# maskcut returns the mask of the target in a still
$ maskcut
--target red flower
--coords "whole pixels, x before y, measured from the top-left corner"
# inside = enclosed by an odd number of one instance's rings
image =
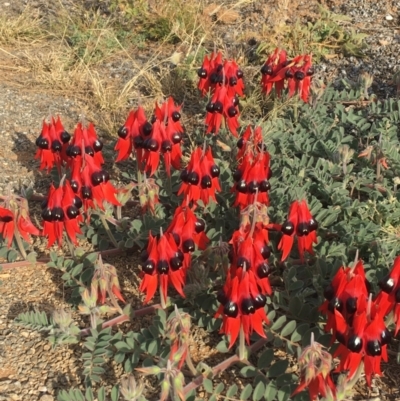
[[[6,243],[7,247],[11,247],[14,236],[19,235],[27,242],[31,242],[30,235],[40,235],[40,231],[33,225],[30,219],[28,205],[26,198],[16,197],[12,196],[12,200],[5,202],[7,207],[0,207],[0,233],[3,239]]]
[[[250,336],[253,331],[257,332],[261,337],[265,337],[263,323],[269,323],[264,307],[266,304],[266,297],[262,292],[257,284],[257,279],[252,270],[244,269],[237,269],[236,273],[233,278],[228,274],[226,283],[223,289],[218,293],[218,300],[221,304],[215,316],[216,317],[223,315],[223,322],[221,332],[230,335],[230,343],[229,347],[231,349],[237,338],[242,325],[247,343],[250,343]]]
[[[46,169],[50,171],[55,163],[60,171],[61,166],[66,159],[66,151],[70,137],[69,133],[65,131],[59,116],[56,121],[54,117],[50,117],[50,122],[43,121],[43,125],[41,134],[36,140],[36,144],[39,148],[36,153],[35,158],[41,160],[40,169]]]
[[[149,240],[147,248],[142,257],[143,263],[142,262],[143,279],[140,286],[140,291],[146,292],[145,304],[153,298],[158,285],[160,286],[161,296],[164,301],[167,299],[167,294],[168,284],[171,283],[179,294],[184,298],[183,287],[185,283],[187,267],[183,253],[179,250],[174,238],[173,234],[169,233],[161,234],[160,238],[154,237],[149,233]]]
[[[207,133],[211,133],[217,134],[223,122],[224,124],[234,136],[238,137],[237,131],[239,124],[238,120],[239,114],[238,106],[239,102],[238,98],[229,94],[228,86],[218,86],[206,108],[207,111],[205,123],[207,126]]]
[[[206,247],[209,240],[204,232],[205,228],[205,224],[204,220],[197,218],[193,210],[187,205],[183,205],[176,208],[173,219],[166,232],[168,233],[172,233],[178,245],[184,253],[195,251],[195,243],[199,249],[204,250]]]
[[[371,378],[373,374],[382,375],[380,367],[381,358],[387,363],[387,344],[390,342],[391,336],[385,325],[382,312],[377,304],[371,302],[371,296],[365,309],[359,310],[355,313],[351,327],[347,327],[344,344],[340,344],[333,357],[339,357],[340,363],[337,369],[338,371],[349,370],[349,377],[353,376],[357,370],[359,365],[363,360],[366,379],[369,386],[371,385]]]
[[[237,146],[239,150],[237,154],[237,159],[239,160],[248,152],[255,154],[262,150],[266,153],[266,148],[265,143],[263,146],[262,130],[260,126],[255,127],[253,131],[250,124],[246,129],[241,138],[237,142]]]
[[[82,201],[79,197],[74,195],[72,190],[68,181],[66,181],[64,185],[62,180],[57,190],[52,183],[48,195],[47,202],[43,203],[42,217],[44,221],[43,228],[43,235],[48,237],[48,247],[51,247],[57,239],[57,243],[61,247],[64,228],[70,240],[75,244],[77,244],[76,234],[80,234],[81,232],[79,224],[83,220],[79,210],[82,205]]]
[[[71,178],[71,186],[74,192],[79,194],[83,201],[85,209],[98,207],[103,210],[104,210],[103,202],[106,201],[114,205],[119,206],[120,204],[116,197],[117,192],[118,192],[109,180],[109,173],[98,166],[94,158],[85,153],[82,157],[78,156],[74,159],[73,164]]]
[[[206,151],[202,148],[198,146],[192,153],[190,161],[186,169],[183,170],[181,174],[181,178],[183,182],[179,190],[178,195],[183,193],[187,202],[194,201],[201,199],[206,206],[209,202],[210,198],[216,202],[215,192],[221,190],[218,178],[220,173],[219,168],[214,161],[210,146]]]
[[[115,146],[115,150],[118,151],[118,155],[116,159],[117,162],[127,159],[130,155],[133,147],[135,149],[139,166],[142,164],[143,142],[151,133],[153,128],[150,122],[146,118],[143,108],[139,106],[137,110],[130,112],[124,125],[119,128],[118,133],[119,138]]]
[[[320,310],[329,316],[324,330],[328,331],[333,330],[333,342],[336,338],[340,342],[344,342],[345,329],[343,329],[342,321],[351,326],[354,315],[358,310],[365,310],[369,292],[368,288],[369,284],[366,279],[363,264],[360,259],[356,264],[354,268],[346,267],[341,267],[335,275],[331,283],[324,291],[326,301],[321,305]]]
[[[11,246],[14,234],[15,223],[14,218],[14,214],[9,210],[5,208],[1,207],[0,208],[0,231],[2,236],[5,241],[7,241],[7,245],[10,249]]]
[[[220,85],[224,85],[228,86],[229,96],[233,97],[236,94],[243,96],[244,85],[243,80],[243,73],[240,69],[235,61],[224,60],[223,62],[221,51],[217,53],[212,53],[209,58],[205,56],[202,66],[198,71],[199,80],[198,87],[203,96],[210,91],[214,91]]]
[[[271,176],[270,163],[270,154],[266,151],[254,153],[248,152],[244,155],[238,168],[234,173],[234,178],[237,183],[231,191],[236,191],[236,196],[234,206],[238,206],[242,209],[255,202],[255,198],[260,203],[268,205],[269,201],[268,192],[271,187],[269,181]]]
[[[400,279],[399,281],[400,273],[400,255],[395,259],[393,267],[390,273],[378,282],[381,290],[377,297],[375,301],[380,307],[382,309],[382,313],[386,316],[388,314],[393,310],[393,315],[394,321],[396,325],[395,330],[395,337],[399,331],[400,327]]]
[[[283,235],[279,244],[278,245],[278,249],[283,251],[281,261],[285,260],[289,254],[293,244],[295,235],[297,235],[298,245],[298,249],[301,260],[304,260],[304,252],[306,251],[313,254],[313,249],[312,247],[313,243],[317,243],[316,229],[318,228],[318,224],[309,211],[306,200],[292,202],[290,207],[288,219],[283,224],[281,228]]]
[[[261,69],[262,77],[261,81],[262,87],[262,91],[268,95],[271,91],[274,84],[275,84],[275,90],[278,97],[280,97],[284,86],[284,78],[273,82],[273,78],[275,78],[280,70],[286,65],[287,60],[287,56],[286,51],[278,48],[276,48],[274,52],[267,60]]]
[[[104,164],[104,160],[101,151],[103,147],[103,142],[99,140],[93,124],[89,123],[87,127],[81,123],[78,123],[73,136],[71,142],[66,151],[67,156],[71,159],[73,159],[82,154],[83,150],[85,154],[90,155],[94,160],[97,166]]]
[[[312,67],[312,55],[301,55],[288,62],[286,62],[284,67],[278,71],[276,75],[271,78],[271,82],[281,82],[287,78],[288,83],[289,97],[293,96],[296,91],[304,102],[308,101],[309,92],[311,81],[311,76],[313,75],[314,71]]]

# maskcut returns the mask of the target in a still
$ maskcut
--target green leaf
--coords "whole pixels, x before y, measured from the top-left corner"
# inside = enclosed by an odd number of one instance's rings
[[[256,368],[254,366],[250,365],[248,366],[244,366],[240,371],[240,373],[243,377],[248,378],[255,377],[257,374],[258,373]]]
[[[225,340],[223,340],[219,342],[216,347],[217,351],[222,352],[220,353],[225,353],[229,352],[229,350],[227,344]]]
[[[89,387],[86,389],[85,396],[86,400],[89,401],[94,401],[94,395],[91,387]]]
[[[118,401],[119,397],[119,386],[117,385],[113,387],[111,391],[111,401]]]
[[[257,363],[257,367],[260,369],[264,369],[268,368],[271,364],[273,360],[274,356],[274,350],[271,348],[269,348],[265,350],[260,356]]]
[[[278,391],[275,381],[271,381],[266,385],[265,396],[264,394],[266,401],[274,401],[277,393]]]
[[[250,397],[253,390],[251,384],[247,384],[242,391],[240,396],[240,400],[246,400]]]
[[[105,401],[105,390],[103,386],[99,388],[97,397],[98,399],[98,401]]]
[[[238,390],[238,386],[235,384],[234,384],[230,386],[227,391],[226,396],[229,397],[233,398],[236,394]]]
[[[255,401],[260,401],[264,396],[266,387],[265,386],[265,385],[261,380],[256,386],[254,390],[252,400]]]
[[[295,320],[291,320],[291,321],[287,323],[283,329],[282,329],[280,334],[284,337],[290,335],[295,329],[297,324]]]
[[[271,327],[271,330],[276,331],[280,329],[283,326],[287,319],[285,315],[283,315],[277,319],[273,324]]]
[[[211,379],[205,378],[203,381],[203,386],[206,392],[210,394],[213,393],[213,383]]]
[[[285,373],[289,363],[287,360],[279,360],[272,364],[271,366],[267,372],[267,377],[272,378],[272,377],[276,377],[284,373]]]

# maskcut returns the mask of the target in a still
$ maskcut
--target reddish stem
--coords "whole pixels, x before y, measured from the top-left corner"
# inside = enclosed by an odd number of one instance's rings
[[[213,368],[212,369],[212,377],[214,377],[218,374],[226,370],[230,366],[235,363],[240,362],[239,356],[235,354],[229,358],[220,363]],[[193,390],[202,385],[203,381],[206,378],[202,375],[200,375],[194,379],[194,380],[184,387],[183,392],[186,395]],[[265,338],[261,338],[249,348],[249,352],[256,352],[269,341]]]
[[[145,307],[141,308],[137,310],[133,311],[133,317],[140,317],[156,311],[157,309],[161,309],[161,305],[159,304],[155,304]],[[120,315],[103,323],[102,326],[103,329],[109,327],[122,323],[129,321],[130,321],[131,317],[127,315]],[[88,328],[87,329],[83,329],[79,332],[81,337],[85,336],[90,335],[91,330],[92,329]]]

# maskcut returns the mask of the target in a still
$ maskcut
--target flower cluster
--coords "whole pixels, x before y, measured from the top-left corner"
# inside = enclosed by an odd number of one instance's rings
[[[289,97],[293,96],[297,92],[305,103],[308,101],[311,79],[314,72],[312,65],[312,55],[300,55],[288,60],[286,51],[278,48],[270,55],[261,69],[262,76],[261,83],[263,92],[267,94],[271,92],[273,86],[275,85],[275,91],[278,97],[280,97],[285,86],[285,82],[287,82],[288,92]]]
[[[259,221],[257,214],[258,208],[263,205],[254,205],[255,210],[253,220],[249,219],[249,211],[241,212],[246,215],[239,229],[233,234],[231,242],[230,263],[226,282],[223,288],[218,294],[217,298],[221,305],[216,313],[216,317],[222,315],[223,321],[221,332],[230,335],[230,348],[234,344],[241,329],[243,331],[246,341],[250,343],[250,336],[253,331],[265,338],[263,323],[268,323],[265,308],[267,298],[272,292],[268,277],[271,271],[268,261],[271,252],[269,246],[268,226]]]
[[[126,160],[134,149],[135,149],[139,167],[144,171],[149,172],[150,176],[154,174],[158,167],[161,153],[163,155],[167,174],[170,175],[170,168],[171,164],[175,169],[180,169],[182,154],[180,145],[184,131],[180,121],[181,117],[181,106],[176,106],[171,96],[160,106],[156,103],[153,117],[151,124],[147,119],[141,106],[135,111],[131,111],[125,123],[118,131],[119,138],[114,149],[119,152],[116,161]]]
[[[243,73],[234,60],[223,60],[221,52],[216,53],[212,53],[209,57],[205,56],[202,66],[198,71],[199,80],[198,87],[203,96],[211,91],[211,99],[206,108],[207,112],[206,117],[207,133],[212,133],[217,134],[223,123],[227,126],[230,132],[236,137],[239,124],[238,120],[239,114],[239,96],[243,96],[244,85],[243,80]]]
[[[71,138],[70,134],[65,130],[59,116],[56,120],[54,117],[50,117],[48,122],[44,120],[43,123],[42,130],[39,136],[36,140],[36,145],[38,149],[35,156],[36,159],[40,159],[40,170],[47,169],[49,173],[55,164],[60,172],[61,167],[67,160],[67,155],[66,153],[69,142]]]
[[[40,233],[39,229],[34,226],[29,216],[29,209],[27,200],[23,197],[12,195],[11,194],[0,198],[1,203],[0,210],[0,234],[9,249],[12,245],[14,237],[17,242],[21,241],[21,237],[27,242],[31,242],[31,238],[30,235],[38,236]],[[21,253],[25,252],[21,249]],[[20,249],[21,247],[17,244]]]
[[[306,251],[313,254],[313,243],[317,243],[316,231],[318,227],[318,223],[310,213],[306,200],[296,201],[291,204],[287,220],[282,224],[281,229],[283,235],[278,245],[278,249],[283,251],[281,260],[284,261],[288,256],[292,248],[294,241],[294,237],[297,236],[298,249],[301,260],[304,260],[304,252]]]
[[[53,184],[51,185],[47,199],[42,204],[42,217],[44,221],[43,226],[43,235],[48,237],[48,247],[52,246],[57,239],[57,241],[60,247],[62,243],[63,233],[65,231],[72,243],[77,244],[77,240],[76,235],[81,233],[79,225],[83,220],[80,210],[82,206],[82,201],[80,197],[75,195],[68,180],[62,180],[59,187],[56,189]]]
[[[257,199],[258,202],[268,205],[269,201],[268,192],[271,187],[269,180],[272,175],[270,167],[270,156],[262,142],[261,127],[256,127],[253,132],[250,125],[245,131],[242,137],[238,140],[237,145],[239,150],[237,156],[239,163],[238,167],[233,175],[236,184],[232,190],[236,195],[234,206],[238,206],[242,209],[253,203]]]
[[[371,378],[373,374],[381,375],[380,364],[381,360],[387,361],[387,345],[390,341],[391,335],[384,323],[385,310],[379,300],[372,301],[372,294],[369,294],[369,284],[366,279],[363,264],[361,260],[355,264],[354,268],[340,268],[324,293],[326,300],[319,310],[328,315],[326,330],[332,330],[333,340],[338,340],[339,346],[333,356],[341,359],[336,371],[347,371],[350,378],[355,374],[359,366],[363,361],[367,384],[371,385]]]
[[[181,173],[182,184],[177,195],[184,194],[184,200],[197,202],[200,198],[206,206],[210,202],[210,198],[216,202],[215,191],[221,191],[221,189],[218,178],[220,174],[220,170],[218,166],[215,162],[210,147],[206,149],[199,146],[193,151],[188,165]]]
[[[161,231],[159,236],[155,237],[150,233],[147,248],[142,253],[142,264],[143,280],[140,286],[141,292],[146,292],[145,303],[149,302],[153,298],[158,284],[160,288],[161,301],[164,304],[167,298],[168,292],[168,284],[172,284],[178,293],[183,297],[185,297],[183,290],[186,278],[186,274],[191,262],[191,254],[195,249],[196,244],[199,249],[205,249],[208,239],[204,233],[205,227],[205,222],[201,219],[197,218],[192,208],[186,205],[182,205],[176,209],[172,222],[164,233]]]

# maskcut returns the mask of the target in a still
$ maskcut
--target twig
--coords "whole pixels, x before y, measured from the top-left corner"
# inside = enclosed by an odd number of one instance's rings
[[[161,309],[161,305],[159,304],[155,304],[133,311],[133,315],[132,318],[136,317],[140,317],[156,311],[157,309]],[[103,329],[109,327],[122,323],[126,322],[131,320],[131,316],[125,315],[120,315],[103,323],[102,326]],[[91,330],[92,329],[88,328],[87,329],[83,329],[79,332],[81,337],[85,336],[90,335]]]
[[[235,363],[240,362],[239,356],[235,354],[229,358],[220,363],[213,368],[212,369],[212,376],[214,377],[218,374],[226,370],[230,366]],[[184,387],[183,394],[186,395],[193,390],[202,385],[203,382],[206,377],[202,375],[200,375],[194,379],[194,380]],[[265,338],[261,338],[249,348],[250,353],[258,351],[261,348],[269,341]]]

